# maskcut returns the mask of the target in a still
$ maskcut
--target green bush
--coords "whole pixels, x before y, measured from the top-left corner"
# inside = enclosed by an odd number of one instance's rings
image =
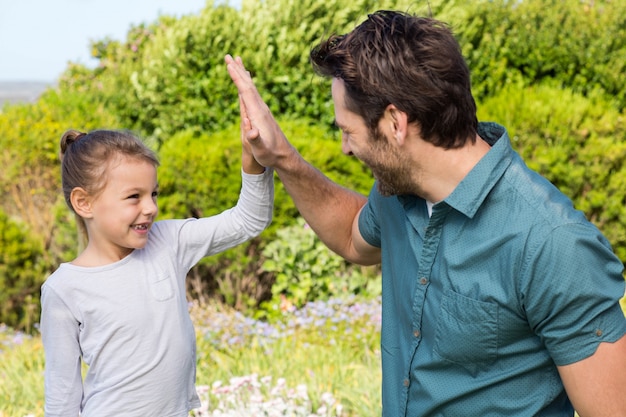
[[[44,248],[54,264],[58,259],[58,253],[50,252],[54,247],[58,229],[56,219],[58,211],[55,207],[63,205],[59,163],[59,144],[62,134],[68,129],[73,128],[86,131],[99,127],[117,127],[116,119],[104,110],[103,106],[80,94],[48,90],[36,104],[8,106],[0,116],[0,191],[5,196],[0,203],[0,207],[9,215],[23,221],[37,238],[41,240]]]
[[[31,331],[34,324],[38,322],[39,316],[39,288],[43,281],[43,249],[41,244],[29,234],[25,226],[9,218],[4,212],[0,209],[0,322],[15,328]]]
[[[272,288],[272,299],[263,306],[266,313],[278,312],[288,307],[301,308],[308,302],[357,295],[372,298],[380,295],[382,291],[379,268],[366,268],[350,264],[327,248],[300,216],[294,225],[278,230],[275,239],[267,244],[262,253],[265,260],[262,265],[263,270],[274,273],[276,278]]]
[[[626,108],[626,85],[623,81],[626,68],[626,2],[607,0],[585,1],[577,0],[527,0],[521,1],[499,0],[484,0],[466,3],[459,20],[452,21],[473,75],[473,87],[477,97],[482,98],[492,95],[508,84],[521,82],[525,85],[533,85],[550,79],[558,85],[586,95],[599,91],[618,109]]]

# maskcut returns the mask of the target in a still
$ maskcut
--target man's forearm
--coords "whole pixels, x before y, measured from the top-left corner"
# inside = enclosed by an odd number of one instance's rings
[[[309,225],[326,245],[332,250],[341,256],[348,259],[352,258],[352,228],[354,220],[359,211],[366,201],[366,197],[335,183],[297,154],[290,157],[288,162],[274,167],[285,188],[292,198],[299,211]]]

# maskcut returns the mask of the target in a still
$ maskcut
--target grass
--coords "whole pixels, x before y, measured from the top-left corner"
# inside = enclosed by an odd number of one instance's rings
[[[334,300],[312,303],[299,310],[285,311],[270,322],[258,321],[220,305],[190,306],[190,312],[196,328],[197,342],[197,385],[204,407],[191,413],[196,417],[213,416],[233,417],[255,415],[277,416],[288,415],[295,417],[366,416],[381,414],[380,383],[381,379],[379,349],[380,339],[380,301],[359,301],[352,298],[344,301]],[[44,355],[40,337],[27,337],[0,327],[0,417],[43,417],[43,381]]]
[[[14,333],[9,329],[3,327],[0,332],[0,417],[21,417],[31,414],[38,416],[43,416],[43,380],[44,358],[43,347],[39,337],[27,337],[18,333]]]
[[[378,301],[361,301],[351,300],[310,303],[302,309],[285,311],[270,322],[258,321],[220,305],[190,306],[190,312],[196,328],[198,365],[197,370],[197,385],[203,404],[202,409],[193,411],[193,417],[243,417],[252,415],[306,417],[335,417],[372,416],[381,414],[379,345],[380,339],[380,305]],[[40,337],[27,337],[0,325],[0,417],[43,417],[43,380],[44,358]],[[621,303],[626,312],[626,297]]]

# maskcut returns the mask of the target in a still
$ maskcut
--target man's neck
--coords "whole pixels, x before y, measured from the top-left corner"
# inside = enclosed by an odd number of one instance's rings
[[[489,144],[477,135],[475,143],[469,142],[461,148],[447,149],[430,145],[427,154],[420,156],[422,169],[420,174],[421,178],[419,179],[422,197],[427,200],[435,203],[444,200],[447,196],[451,194],[458,185],[490,149]]]

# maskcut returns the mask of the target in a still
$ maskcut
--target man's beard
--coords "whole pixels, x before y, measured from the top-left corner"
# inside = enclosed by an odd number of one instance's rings
[[[415,194],[415,184],[411,183],[412,175],[412,167],[406,155],[398,151],[398,148],[390,145],[384,135],[377,128],[370,133],[369,139],[371,144],[367,155],[360,155],[359,158],[369,167],[377,181],[377,188],[380,194],[385,196]]]

